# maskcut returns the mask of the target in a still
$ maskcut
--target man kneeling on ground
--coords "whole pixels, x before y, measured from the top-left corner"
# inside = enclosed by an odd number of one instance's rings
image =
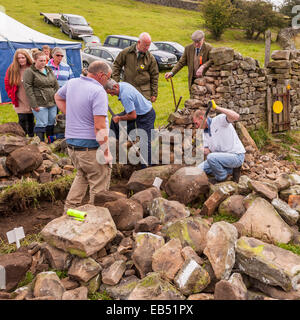
[[[215,109],[220,114],[213,118],[208,117],[202,125],[204,116],[206,109],[201,109],[196,111],[193,116],[193,121],[195,124],[196,128],[204,129],[203,137],[204,155],[207,159],[197,167],[203,170],[207,174],[213,174],[218,183],[227,179],[228,175],[233,174],[233,180],[238,183],[239,180],[241,167],[244,161],[246,151],[235,130],[232,123],[239,120],[239,114],[238,114],[232,110],[227,109],[216,106]]]

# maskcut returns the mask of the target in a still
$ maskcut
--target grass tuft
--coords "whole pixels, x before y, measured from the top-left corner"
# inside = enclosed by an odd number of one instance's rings
[[[249,130],[249,133],[252,138],[255,142],[258,148],[260,149],[266,145],[271,139],[272,141],[272,136],[264,126],[262,126],[258,128],[260,129],[254,130]]]
[[[22,280],[18,283],[17,288],[19,288],[27,285],[31,283],[34,279],[34,275],[29,271],[27,271],[25,276],[23,280]]]
[[[300,245],[298,245],[291,243],[286,244],[284,243],[276,243],[277,246],[283,249],[288,250],[294,253],[295,254],[300,255]]]
[[[88,294],[88,295],[89,300],[113,300],[105,290],[101,292],[97,292]]]

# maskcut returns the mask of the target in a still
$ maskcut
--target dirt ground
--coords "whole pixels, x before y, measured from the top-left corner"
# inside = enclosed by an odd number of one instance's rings
[[[59,200],[53,203],[45,201],[39,203],[39,208],[30,208],[20,212],[8,212],[4,215],[0,215],[0,237],[3,241],[7,242],[7,238],[6,233],[11,230],[18,227],[23,227],[24,229],[25,235],[39,233],[45,225],[55,218],[60,217],[63,213],[64,201]],[[119,184],[113,184],[110,188],[111,191],[116,191],[126,193],[126,185],[127,181],[119,181]],[[88,202],[88,194],[84,200],[83,204]]]

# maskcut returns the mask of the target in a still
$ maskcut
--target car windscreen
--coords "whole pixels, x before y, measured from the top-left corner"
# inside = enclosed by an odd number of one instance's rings
[[[151,43],[151,44],[149,48],[149,51],[159,50],[157,46],[152,42]]]
[[[86,20],[82,17],[69,17],[69,23],[72,25],[82,25],[87,26],[88,24]]]
[[[178,43],[172,43],[172,46],[176,48],[178,51],[183,52],[184,51],[184,47]]]
[[[110,51],[110,53],[114,56],[112,57],[116,58],[121,50],[117,50],[115,51]]]

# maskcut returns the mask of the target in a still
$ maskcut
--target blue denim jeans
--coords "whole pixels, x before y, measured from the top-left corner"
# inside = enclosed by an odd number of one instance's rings
[[[233,168],[237,168],[241,166],[244,162],[245,154],[239,154],[225,153],[218,152],[214,153],[209,153],[207,156],[207,160],[198,165],[198,168],[202,169],[206,174],[213,174],[217,181],[224,181],[230,173],[232,175]]]
[[[45,107],[40,107],[40,111],[36,112],[38,111],[33,110],[33,113],[35,117],[36,121],[34,132],[45,132],[47,126],[53,126],[55,123],[57,111],[57,107],[55,106],[52,107],[47,108]]]

